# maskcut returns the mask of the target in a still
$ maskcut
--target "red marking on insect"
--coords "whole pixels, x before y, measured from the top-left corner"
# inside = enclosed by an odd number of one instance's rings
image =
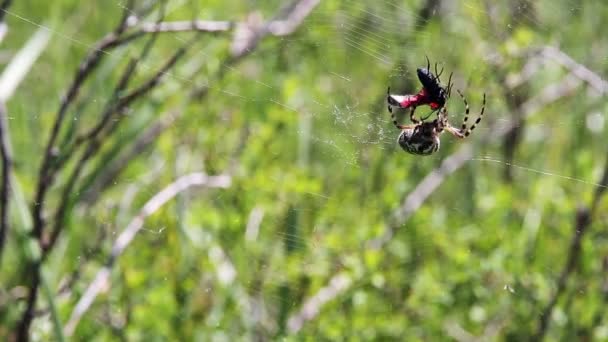
[[[431,103],[429,98],[428,93],[425,88],[422,88],[417,94],[413,95],[408,94],[404,95],[396,95],[390,94],[390,87],[387,92],[387,99],[389,106],[389,111],[393,111],[392,110],[391,106],[395,106],[401,108],[417,107],[422,105],[429,104],[434,110],[433,105],[440,106],[436,103]]]
[[[436,110],[440,108],[442,106],[438,103],[432,102],[430,104],[429,102],[429,107],[430,105],[431,109]]]
[[[391,113],[392,111],[392,106],[398,107],[406,109],[410,107],[416,108],[417,106],[428,105],[434,111],[441,109],[445,104],[451,93],[452,81],[452,74],[450,74],[447,86],[445,87],[441,85],[440,77],[443,72],[443,68],[439,71],[435,63],[435,73],[431,72],[430,63],[427,56],[427,64],[426,68],[417,68],[417,75],[419,80],[422,85],[422,89],[415,95],[398,95],[390,94],[390,87],[387,96],[388,108]]]

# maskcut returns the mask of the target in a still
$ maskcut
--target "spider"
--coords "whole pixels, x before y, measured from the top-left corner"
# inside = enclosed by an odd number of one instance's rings
[[[393,123],[401,132],[398,138],[398,142],[402,149],[409,153],[417,155],[429,155],[439,150],[440,146],[440,136],[444,130],[461,139],[468,137],[475,128],[480,122],[484,114],[486,99],[485,92],[483,95],[483,100],[481,110],[479,116],[471,126],[467,129],[467,124],[469,113],[469,106],[467,100],[461,92],[457,90],[465,105],[465,115],[460,129],[453,126],[448,122],[447,117],[448,113],[446,107],[442,107],[438,114],[438,117],[432,121],[428,122],[416,119],[413,115],[414,107],[410,109],[410,118],[414,124],[406,125],[400,125],[397,121],[394,114],[391,113]]]
[[[388,111],[392,113],[392,106],[403,108],[413,107],[414,112],[417,106],[428,104],[432,110],[425,118],[426,119],[434,112],[443,108],[451,93],[452,83],[452,73],[450,73],[447,86],[442,88],[440,77],[444,69],[438,70],[436,62],[434,67],[435,75],[431,72],[429,60],[427,56],[427,68],[417,68],[417,76],[423,87],[416,95],[394,95],[390,94],[390,86],[387,92]]]

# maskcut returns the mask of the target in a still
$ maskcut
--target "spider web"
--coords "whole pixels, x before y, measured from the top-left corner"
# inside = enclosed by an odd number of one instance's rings
[[[229,75],[222,81],[183,77],[178,71],[165,75],[172,87],[197,87],[207,84],[212,98],[204,109],[236,113],[259,125],[270,119],[291,128],[275,139],[296,142],[293,163],[318,170],[312,176],[292,170],[262,175],[271,183],[284,184],[296,199],[289,200],[273,186],[263,189],[265,201],[248,211],[233,212],[243,231],[240,241],[223,241],[221,228],[209,229],[193,223],[181,224],[186,243],[198,249],[184,257],[203,259],[194,271],[203,274],[204,266],[214,270],[213,275],[200,275],[207,292],[228,289],[216,306],[226,308],[235,305],[241,309],[229,312],[245,326],[260,324],[262,330],[275,333],[279,328],[268,320],[275,316],[285,316],[284,329],[294,332],[341,311],[331,304],[350,297],[355,306],[379,302],[370,298],[389,286],[387,275],[373,270],[380,264],[375,250],[366,247],[385,233],[387,219],[430,173],[464,148],[472,149],[462,165],[442,176],[439,186],[405,223],[400,222],[382,247],[388,249],[391,270],[407,265],[418,256],[430,257],[434,251],[450,251],[449,241],[436,241],[438,231],[449,237],[452,231],[464,247],[454,247],[455,260],[441,259],[452,267],[467,269],[457,259],[473,253],[481,271],[509,263],[508,258],[525,258],[513,249],[502,255],[469,251],[475,240],[485,226],[499,227],[497,210],[509,186],[490,182],[509,170],[512,184],[529,184],[534,200],[526,202],[524,190],[512,194],[513,207],[502,204],[506,209],[523,216],[521,232],[498,231],[489,245],[527,243],[543,244],[537,240],[561,237],[560,245],[567,246],[567,229],[540,234],[545,217],[542,208],[551,205],[551,200],[538,194],[548,187],[557,198],[608,187],[600,182],[603,162],[574,161],[560,151],[564,146],[585,151],[589,158],[605,155],[601,140],[576,140],[577,135],[601,138],[605,133],[605,101],[582,81],[560,93],[560,86],[573,72],[542,54],[511,65],[503,60],[520,58],[512,50],[523,49],[528,35],[536,36],[533,46],[559,46],[577,33],[574,27],[559,25],[559,18],[574,18],[581,10],[579,3],[542,1],[535,5],[536,15],[521,7],[515,11],[519,16],[502,17],[493,11],[507,10],[508,5],[486,6],[476,1],[442,3],[426,19],[417,7],[395,1],[321,3],[294,34],[283,38],[269,37],[241,63],[213,66]],[[485,118],[468,139],[460,141],[444,134],[440,152],[425,158],[404,154],[395,143],[399,132],[393,127],[385,102],[386,86],[401,94],[417,93],[416,68],[425,65],[425,55],[454,75],[455,88],[463,90],[469,100],[472,120],[478,114],[483,91],[488,95]],[[177,146],[175,161],[152,155],[147,170],[120,178],[115,186],[123,190],[116,215],[106,218],[116,236],[137,209],[133,205],[134,197],[149,198],[159,191],[154,185],[162,174],[183,174],[204,167],[204,160],[195,158],[192,146]],[[90,36],[71,31],[69,23],[48,25],[20,7],[7,11],[9,19],[33,30],[43,28],[52,33],[52,43],[65,49],[94,47]],[[504,326],[504,321],[489,318],[491,309],[481,301],[466,312],[468,317],[445,318],[437,329],[453,337],[462,335],[461,322],[482,334],[479,327]],[[512,271],[498,274],[494,283],[482,285],[489,293],[519,297],[510,303],[526,302],[531,290],[522,269],[514,266]],[[388,185],[368,198],[343,192],[314,178],[326,176],[333,181],[344,178],[344,185],[367,184],[373,178],[385,178]],[[146,223],[139,238],[142,246],[166,242],[180,225]],[[515,87],[503,87],[493,75],[500,63],[507,64],[504,84],[529,83],[529,93],[521,105],[520,118],[515,115],[509,99],[520,95]],[[232,335],[221,309],[212,309],[204,321],[219,340]],[[281,76],[264,76],[259,61],[283,53],[288,54]],[[543,279],[534,283],[551,293],[563,263],[535,272]],[[225,46],[197,47],[191,64],[213,63],[214,55]],[[411,281],[410,286],[419,291],[429,284],[437,286],[436,303],[449,304],[449,295],[442,293],[439,279]],[[460,99],[453,97],[448,102],[450,122],[459,127],[464,109]],[[185,222],[194,220],[185,198],[180,198],[175,215]],[[181,9],[190,2],[169,2],[166,17],[183,20]],[[261,286],[247,269],[249,256],[255,259],[264,274]],[[174,137],[192,130],[188,122],[176,122],[168,134]],[[340,206],[373,212],[361,222]],[[521,127],[519,143],[507,142],[505,131]],[[165,59],[143,61],[142,70],[155,71]],[[229,207],[220,192],[206,198],[221,208]],[[297,279],[300,275],[319,276],[319,284],[304,284]],[[568,319],[562,307],[555,313],[558,325],[565,326]],[[518,152],[511,158],[505,157],[505,144],[517,144]],[[270,17],[279,4],[264,4],[261,16]],[[91,106],[102,110],[104,97],[91,95]],[[475,191],[472,201],[455,201],[461,192]],[[263,114],[239,112],[238,107],[261,107]],[[188,41],[185,34],[168,34],[169,40],[181,43]],[[605,68],[608,56],[600,54],[594,67]],[[236,178],[257,177],[254,170],[243,170]],[[290,203],[281,212],[268,199]],[[200,17],[213,16],[214,10],[200,7]],[[296,55],[314,49],[317,60]],[[363,339],[378,337],[370,329],[362,331]],[[220,139],[209,138],[205,147],[220,145]],[[568,114],[578,106],[586,108],[577,117]],[[201,124],[222,117],[206,113],[212,118],[200,118]],[[37,331],[50,335],[50,328],[40,326]],[[208,224],[221,219],[213,215],[205,219]],[[555,136],[566,136],[567,142],[551,140]],[[116,1],[113,6],[122,10],[126,4]],[[271,244],[269,251],[259,251],[263,244]],[[118,52],[108,52],[109,57],[122,58]],[[468,48],[466,55],[449,53]],[[541,314],[541,304],[534,307],[535,315]],[[154,281],[170,283],[170,279],[160,277]],[[596,331],[597,336],[607,329],[605,324]],[[400,122],[408,121],[404,113],[399,113]],[[38,115],[25,120],[47,120]],[[376,208],[375,200],[387,202]],[[230,153],[218,146],[218,153]],[[246,8],[237,13],[246,16]],[[145,268],[142,264],[127,267]]]

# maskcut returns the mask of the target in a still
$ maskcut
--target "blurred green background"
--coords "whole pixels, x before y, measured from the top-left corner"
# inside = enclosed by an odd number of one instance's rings
[[[51,34],[40,55],[5,106],[14,162],[6,241],[0,259],[0,340],[16,339],[37,273],[42,275],[28,336],[33,340],[81,340],[258,341],[391,340],[414,341],[453,340],[608,340],[608,321],[604,306],[608,299],[608,201],[604,199],[607,146],[606,128],[608,53],[608,4],[602,1],[376,0],[322,0],[288,36],[263,31],[247,53],[237,57],[232,47],[251,38],[241,35],[244,22],[254,28],[293,9],[287,1],[128,1],[25,0],[7,7],[4,19],[8,29],[0,48],[0,63],[7,67],[38,29]],[[385,102],[386,87],[402,95],[420,90],[415,69],[426,65],[425,56],[443,66],[467,97],[473,119],[479,112],[483,92],[487,95],[486,116],[468,140],[459,141],[445,133],[439,152],[429,157],[412,156],[401,151]],[[44,203],[43,237],[57,225],[61,234],[41,262],[40,239],[32,233],[34,203],[43,158],[58,108],[83,59],[117,26],[126,7],[131,15],[126,35],[163,17],[162,21],[223,20],[239,24],[224,32],[146,34],[114,48],[106,48],[66,113],[52,152],[68,159],[58,171]],[[117,238],[148,200],[181,176],[194,172],[232,177],[228,188],[194,187],[181,192],[149,216],[124,253],[111,264],[110,278],[71,333],[64,329],[96,273],[107,263]],[[148,80],[185,44],[189,48],[153,89],[110,118],[113,126],[98,140],[98,148],[74,177],[85,148],[71,145],[101,119],[130,60],[140,61],[127,89],[134,89]],[[456,95],[447,103],[451,122],[459,126],[465,106]],[[60,205],[66,205],[66,215],[55,216]]]

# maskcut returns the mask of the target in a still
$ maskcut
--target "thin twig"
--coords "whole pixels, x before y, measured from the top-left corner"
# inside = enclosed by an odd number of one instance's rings
[[[12,0],[3,0],[1,4],[0,5],[0,23],[3,23],[6,15],[6,11],[10,6],[12,2]]]
[[[97,124],[93,125],[88,131],[76,137],[72,144],[67,144],[62,147],[61,155],[57,157],[54,163],[54,169],[57,170],[61,169],[75,153],[75,150],[84,145],[85,142],[95,139],[108,124],[112,116],[117,112],[116,107],[118,100],[127,87],[137,71],[137,68],[148,55],[157,40],[157,34],[153,34],[143,47],[139,56],[135,58],[131,58],[122,74],[109,99]],[[161,22],[165,14],[165,7],[162,1],[158,22]],[[123,32],[119,31],[116,34]],[[124,15],[128,15],[126,12]]]
[[[269,34],[279,36],[283,36],[291,34],[301,25],[304,20],[320,2],[320,0],[295,0],[285,7],[285,10],[279,12],[275,19],[265,22],[256,14],[250,15],[246,21],[238,24],[235,29],[234,38],[231,47],[232,59],[239,59],[251,53],[262,39]]]
[[[226,71],[256,49],[260,41],[268,35],[273,33],[272,29],[277,34],[284,35],[293,33],[318,4],[319,0],[294,0],[277,13],[274,19],[264,23],[259,15],[252,13],[245,21],[233,25],[233,37],[230,50],[230,55],[223,64],[223,68],[219,69],[218,77],[222,77]],[[194,88],[191,92],[191,97],[201,100],[208,92],[210,82],[204,85]],[[286,18],[296,18],[299,24],[290,27],[283,26],[286,22]]]
[[[142,23],[138,31],[145,33],[165,33],[188,32],[204,32],[208,33],[223,32],[231,30],[233,27],[233,22],[225,21],[216,21],[194,20],[192,21],[176,21],[170,22],[148,23]]]
[[[43,211],[46,194],[53,182],[56,171],[52,164],[56,156],[55,145],[58,136],[68,110],[71,105],[76,99],[83,84],[93,72],[100,63],[102,59],[108,52],[107,50],[117,47],[118,37],[117,32],[121,33],[124,29],[128,16],[124,14],[122,18],[114,32],[110,33],[100,40],[84,59],[80,65],[72,82],[62,100],[54,122],[51,131],[45,150],[39,173],[35,197],[32,205],[33,227],[32,231],[35,238],[41,240],[42,232],[44,226]]]
[[[179,114],[172,112],[174,114],[168,115],[161,115],[161,119],[147,129],[136,138],[129,150],[118,156],[118,158],[112,161],[104,168],[104,172],[95,178],[93,183],[84,191],[82,197],[85,202],[90,205],[96,202],[100,195],[118,176],[128,165],[130,161],[139,156],[168,128],[172,125]]]
[[[85,142],[94,139],[104,129],[114,113],[116,112],[116,102],[122,92],[127,88],[128,84],[135,72],[137,66],[140,60],[139,58],[132,58],[129,62],[114,90],[99,121],[86,132],[76,137],[72,148],[65,152],[62,153],[67,157],[71,156],[75,148],[81,145]],[[66,162],[68,158],[64,158],[62,164]],[[59,167],[62,165],[58,165],[55,167]]]
[[[295,333],[299,331],[303,327],[304,323],[312,319],[318,315],[320,309],[323,305],[348,289],[352,282],[352,278],[345,274],[338,274],[331,278],[328,284],[320,289],[312,296],[306,300],[299,311],[288,319],[288,328],[290,332]]]
[[[245,233],[245,237],[247,241],[255,241],[258,235],[260,226],[264,217],[264,210],[260,207],[255,207],[250,213],[248,221],[246,226]]]
[[[9,224],[8,220],[10,191],[11,191],[12,156],[12,150],[10,144],[7,116],[6,109],[3,103],[0,103],[0,156],[2,160],[2,177],[0,193],[0,268],[2,264],[2,254],[4,246],[9,230]]]
[[[10,132],[5,104],[12,96],[48,43],[50,35],[47,30],[39,29],[18,52],[5,69],[0,77],[0,152],[2,160],[2,188],[0,192],[0,266],[1,264],[3,248],[8,234],[9,226],[9,200],[11,188],[12,166],[12,150],[10,142]],[[2,21],[6,8],[10,5],[10,1],[4,1],[0,6],[0,21]]]
[[[578,77],[572,74],[568,74],[561,82],[549,85],[542,90],[539,94],[531,98],[520,106],[525,117],[537,112],[547,105],[548,103],[552,103],[561,98],[572,95],[582,82]]]
[[[117,109],[117,103],[121,95],[125,90],[134,76],[138,66],[149,54],[157,39],[157,34],[153,34],[144,46],[139,56],[131,59],[127,65],[102,113],[103,113],[97,123],[86,132],[81,134],[76,137],[71,145],[66,144],[60,156],[55,160],[55,169],[59,169],[63,167],[75,153],[75,151],[86,143],[98,138],[103,129],[107,127],[115,113],[120,111],[120,108]],[[164,18],[165,10],[164,1],[161,5],[160,14],[158,21],[159,23]]]
[[[287,12],[281,15],[281,19],[270,21],[267,26],[267,29],[270,34],[277,36],[284,36],[292,34],[310,14],[320,2],[320,0],[303,0],[294,2]]]
[[[537,341],[541,341],[544,337],[549,327],[553,310],[558,300],[565,290],[567,281],[569,277],[574,271],[580,255],[582,247],[582,239],[592,222],[592,219],[597,210],[602,196],[608,186],[608,155],[607,155],[603,175],[596,187],[589,207],[583,207],[578,210],[576,215],[572,238],[570,244],[567,260],[561,272],[557,282],[557,287],[553,295],[546,306],[542,311],[539,319],[538,328],[533,340]]]
[[[62,200],[57,209],[54,216],[54,222],[49,239],[45,239],[43,246],[44,255],[46,255],[56,241],[63,226],[67,210],[72,203],[72,191],[84,167],[90,158],[92,158],[102,144],[103,136],[96,135],[90,138],[91,140],[82,156],[77,162],[75,167],[68,179],[68,183],[64,186],[64,190],[62,196]],[[160,81],[185,53],[191,43],[187,43],[174,54],[150,79],[128,94],[118,100],[112,111],[119,113],[123,112],[132,102],[146,94],[161,82]],[[113,132],[117,121],[106,131]]]
[[[6,103],[12,96],[19,85],[29,73],[33,65],[41,54],[45,49],[50,39],[51,35],[47,29],[40,28],[32,35],[10,62],[3,71],[0,77],[0,101]]]
[[[100,269],[94,279],[87,288],[72,312],[64,330],[66,336],[71,336],[81,318],[86,312],[94,301],[96,297],[103,289],[107,287],[111,269],[117,259],[124,251],[127,246],[131,243],[135,236],[142,228],[146,218],[154,213],[178,194],[192,187],[199,186],[205,186],[211,188],[228,188],[231,183],[231,177],[226,175],[214,176],[208,176],[203,173],[193,173],[181,177],[156,194],[149,200],[144,205],[137,216],[131,220],[115,241],[110,255],[104,267]]]
[[[54,179],[54,171],[52,163],[55,156],[55,143],[69,107],[75,100],[81,87],[101,61],[103,55],[108,53],[106,50],[116,46],[117,38],[117,33],[122,33],[126,27],[127,9],[125,9],[121,20],[116,27],[115,32],[106,36],[89,53],[80,65],[72,82],[62,100],[53,125],[45,150],[39,173],[38,183],[36,187],[35,196],[32,205],[32,216],[33,220],[32,235],[41,244],[44,225],[43,211],[46,194]],[[40,271],[42,260],[33,260],[26,269],[31,275],[26,307],[18,324],[16,335],[18,341],[28,341],[30,327],[34,314],[41,278]],[[129,0],[129,4],[133,4],[133,0]]]
[[[550,321],[553,309],[562,293],[563,293],[566,287],[566,283],[575,266],[581,251],[581,242],[583,236],[591,222],[591,214],[588,208],[580,208],[577,212],[574,227],[574,231],[570,245],[567,261],[557,281],[557,288],[547,305],[541,312],[538,329],[532,340],[541,342],[549,326]]]
[[[541,49],[541,54],[546,58],[552,59],[569,70],[574,75],[587,83],[599,93],[604,94],[608,93],[608,82],[600,77],[600,76],[583,65],[577,62],[563,51],[551,46],[547,46]]]
[[[84,269],[92,259],[103,253],[103,248],[106,241],[107,233],[107,229],[99,228],[96,235],[90,242],[92,246],[83,248],[83,252],[81,256],[79,256],[77,265],[75,267],[73,272],[59,283],[57,293],[57,297],[69,297],[73,291],[73,287],[81,277]]]
[[[76,138],[74,145],[77,146],[85,142],[97,138],[101,132],[108,124],[113,114],[122,109],[117,107],[117,103],[120,96],[127,87],[141,61],[144,60],[152,48],[156,40],[157,35],[152,35],[144,47],[139,57],[131,60],[123,74],[119,82],[112,95],[111,99],[108,103],[107,107],[98,123],[92,127],[89,131],[84,133]]]
[[[173,111],[173,116],[169,121],[162,115],[160,120],[151,128],[139,137],[131,150],[127,153],[120,157],[119,161],[112,162],[111,170],[99,177],[86,193],[84,197],[89,204],[99,195],[101,189],[112,182],[131,159],[138,155],[161,134],[164,130],[168,128],[175,119],[174,117],[181,115],[181,111],[177,112]],[[152,33],[160,31],[164,32],[185,30],[190,26],[194,25],[200,31],[210,30],[209,31],[228,29],[235,26],[231,22],[223,21],[191,21],[187,22],[162,22],[154,24],[145,23],[141,24],[140,30],[132,34],[148,33]],[[202,88],[194,91],[190,93],[189,98],[195,98],[200,99],[208,93],[204,90],[208,88]],[[288,16],[297,17],[300,24],[304,17],[300,16],[302,12],[296,16],[290,10],[280,16]],[[245,55],[238,58],[232,58],[225,62],[224,65],[233,64]],[[297,2],[292,6],[299,11],[306,9],[301,6],[296,8]],[[222,68],[216,77],[221,78],[224,68]],[[82,140],[91,133],[90,132],[78,138]],[[136,26],[131,20],[130,25]],[[298,27],[292,27],[292,32]],[[246,44],[252,46],[251,42]],[[282,32],[286,33],[287,29]]]
[[[601,303],[598,310],[594,314],[591,325],[588,331],[593,331],[597,327],[604,321],[605,313],[607,313],[603,309],[608,301],[608,255],[603,257],[601,273],[602,271],[602,278],[600,286],[599,293],[601,297]]]

